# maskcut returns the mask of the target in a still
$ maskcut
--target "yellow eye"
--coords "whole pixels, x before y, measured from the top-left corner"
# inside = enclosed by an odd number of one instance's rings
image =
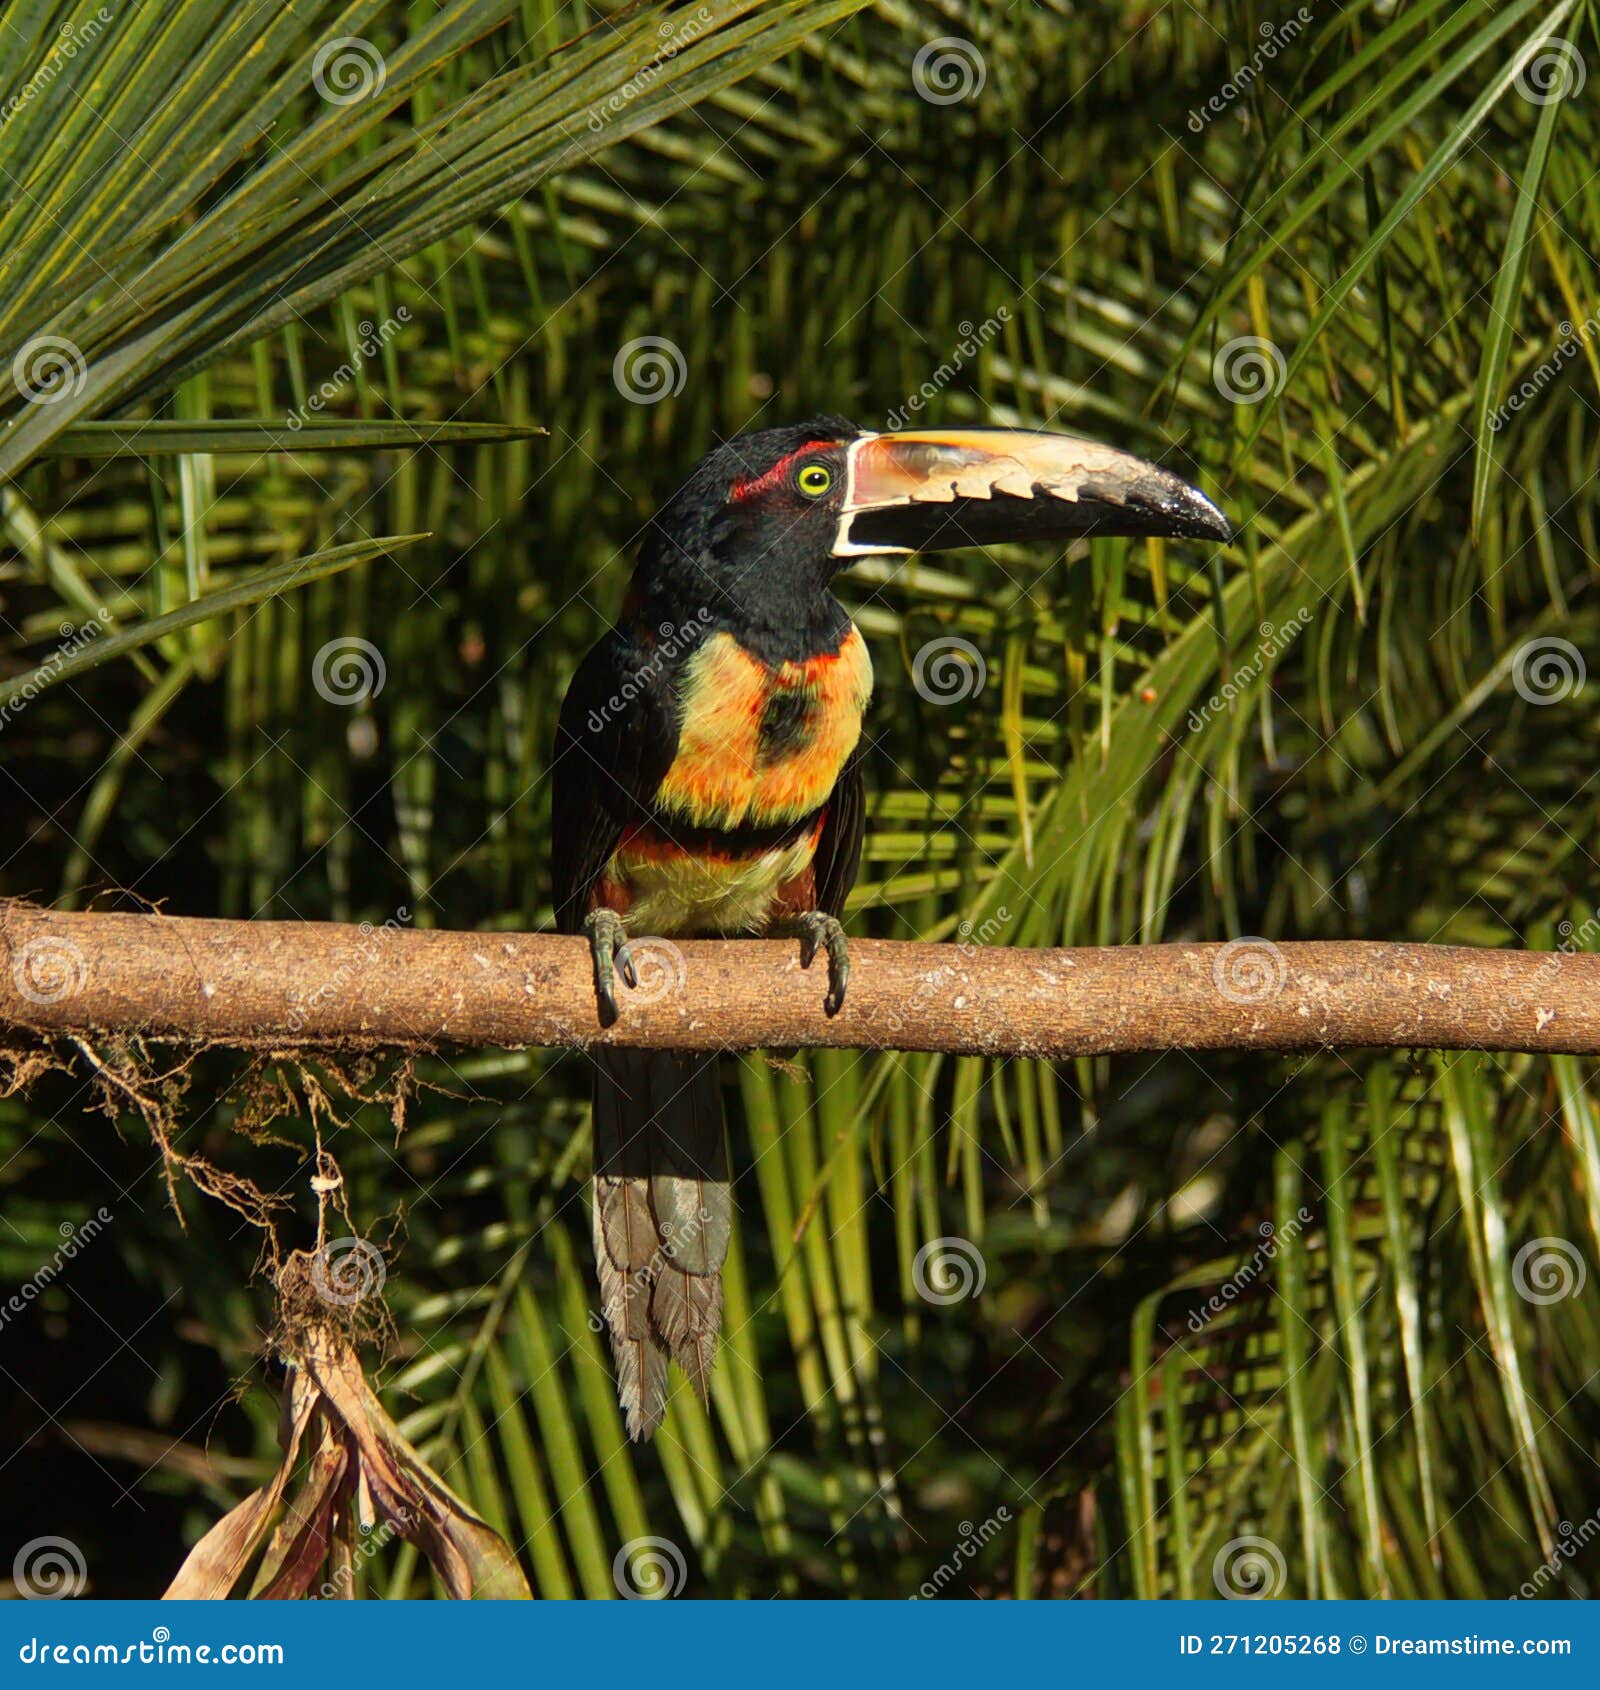
[[[804,494],[814,497],[822,495],[828,491],[832,483],[832,473],[826,466],[814,463],[803,467],[798,476],[798,487]]]

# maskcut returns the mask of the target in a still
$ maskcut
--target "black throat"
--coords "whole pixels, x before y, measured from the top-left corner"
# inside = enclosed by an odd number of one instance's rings
[[[757,659],[769,665],[800,661],[837,652],[852,626],[846,611],[825,585],[805,581],[788,571],[765,571],[758,561],[742,569],[725,557],[690,553],[671,543],[652,545],[648,540],[635,574],[630,600],[633,614],[645,627],[682,629],[694,635],[693,643],[714,632],[726,631]]]

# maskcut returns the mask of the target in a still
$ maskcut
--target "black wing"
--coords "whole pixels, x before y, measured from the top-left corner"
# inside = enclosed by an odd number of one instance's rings
[[[558,720],[552,769],[552,877],[557,931],[576,934],[581,928],[593,883],[608,862],[624,828],[644,816],[676,754],[679,728],[668,660],[661,652],[647,652],[615,628],[585,655],[569,685]]]
[[[865,822],[864,786],[862,777],[863,745],[859,741],[840,773],[828,803],[826,815],[814,858],[815,888],[815,907],[838,918],[842,916],[844,901],[855,880],[859,865]]]

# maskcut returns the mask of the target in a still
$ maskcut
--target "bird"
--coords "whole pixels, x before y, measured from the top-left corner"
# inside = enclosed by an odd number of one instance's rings
[[[1161,467],[1113,447],[1055,432],[1007,428],[871,431],[834,415],[732,436],[707,454],[647,524],[618,620],[577,665],[558,716],[552,767],[552,879],[557,930],[589,940],[599,1025],[618,1022],[617,981],[637,987],[633,944],[681,937],[792,936],[803,967],[827,957],[826,1013],[838,1014],[849,991],[849,951],[841,916],[860,861],[865,818],[863,724],[874,680],[865,640],[831,589],[837,573],[857,559],[1024,540],[1058,541],[1101,535],[1232,538],[1227,517],[1197,489]],[[665,1415],[672,1361],[704,1401],[715,1362],[733,1209],[715,1052],[684,1054],[609,1043],[594,1049],[592,1227],[602,1306],[628,1435],[647,1440]]]

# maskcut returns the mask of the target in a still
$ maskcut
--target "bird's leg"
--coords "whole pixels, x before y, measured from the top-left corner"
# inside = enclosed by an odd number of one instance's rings
[[[832,1016],[838,1013],[845,999],[850,969],[846,935],[842,923],[835,917],[821,910],[811,910],[799,915],[794,924],[800,937],[800,958],[802,967],[809,968],[819,949],[825,947],[829,968],[829,989],[824,1001],[825,1014]]]
[[[618,1009],[614,993],[615,974],[619,972],[630,989],[635,988],[638,982],[623,920],[615,911],[604,907],[593,910],[584,920],[583,930],[590,943],[596,992],[602,1024],[608,1026],[618,1019]]]

